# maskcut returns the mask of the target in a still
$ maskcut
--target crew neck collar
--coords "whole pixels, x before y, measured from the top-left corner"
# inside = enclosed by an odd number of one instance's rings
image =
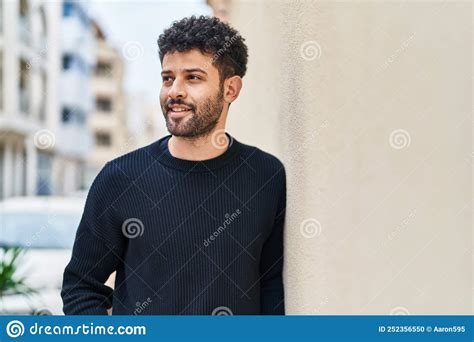
[[[229,140],[229,145],[224,153],[216,157],[210,159],[198,161],[188,160],[178,158],[172,156],[168,148],[168,142],[172,135],[170,134],[165,136],[151,144],[150,147],[154,155],[158,157],[158,161],[162,164],[166,166],[188,172],[208,172],[222,167],[229,163],[236,158],[241,148],[241,143],[231,136],[229,133],[225,132]]]

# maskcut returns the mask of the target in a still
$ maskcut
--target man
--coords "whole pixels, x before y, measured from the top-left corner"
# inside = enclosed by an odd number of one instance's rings
[[[143,314],[213,315],[284,314],[284,290],[282,278],[283,258],[283,231],[286,202],[286,179],[283,164],[275,157],[256,148],[239,142],[224,130],[230,104],[238,98],[247,66],[247,47],[237,31],[215,18],[193,16],[176,22],[160,36],[158,41],[162,72],[161,106],[170,134],[149,145],[108,162],[93,182],[77,233],[71,260],[65,269],[62,295],[65,314],[105,314],[112,306],[112,314],[122,315]],[[117,271],[114,290],[104,284],[113,271]]]

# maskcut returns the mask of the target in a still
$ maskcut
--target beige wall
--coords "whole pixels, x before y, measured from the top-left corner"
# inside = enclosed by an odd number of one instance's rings
[[[250,52],[250,62],[241,97],[231,108],[228,129],[240,141],[255,145],[279,156],[286,165],[288,178],[285,279],[288,314],[472,314],[472,157],[472,2],[322,1],[228,1],[228,20],[246,37]]]

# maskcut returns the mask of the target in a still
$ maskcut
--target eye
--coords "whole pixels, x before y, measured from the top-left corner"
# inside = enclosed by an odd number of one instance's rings
[[[189,78],[191,80],[201,80],[201,78],[197,75],[190,75]]]
[[[172,77],[170,76],[163,76],[162,79],[163,83],[167,82],[172,81]]]

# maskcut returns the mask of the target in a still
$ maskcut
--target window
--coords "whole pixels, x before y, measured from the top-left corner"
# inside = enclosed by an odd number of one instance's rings
[[[101,98],[97,98],[96,101],[96,109],[99,111],[106,112],[110,112],[112,109],[112,103],[110,98],[107,98],[103,97]]]
[[[24,113],[28,113],[29,109],[30,96],[29,91],[29,79],[30,77],[28,65],[25,60],[21,59],[20,62],[19,90],[19,103],[20,111]]]
[[[86,123],[86,114],[82,109],[75,107],[64,106],[61,111],[61,119],[62,123],[68,124],[83,125]]]
[[[19,86],[21,91],[24,90],[26,90],[28,82],[29,76],[29,71],[28,66],[26,61],[22,59],[21,61],[20,59],[20,71]]]
[[[103,132],[99,132],[95,134],[96,145],[99,146],[106,147],[111,145],[111,138],[110,134]]]
[[[41,55],[45,56],[47,53],[47,22],[45,10],[43,6],[42,5],[39,9],[38,13],[40,20],[39,19],[40,25],[38,30],[39,36],[39,45],[41,49]]]
[[[63,123],[66,123],[71,121],[72,117],[72,112],[71,108],[67,107],[63,107],[62,109],[61,118]]]
[[[0,33],[3,33],[3,1],[0,1]],[[0,197],[1,199],[1,195]]]
[[[28,15],[29,9],[29,5],[27,0],[20,0],[19,7],[20,16],[23,17],[27,17]]]
[[[48,34],[47,33],[47,22],[46,17],[45,10],[43,6],[41,6],[39,10],[40,21],[40,25],[41,24],[39,29],[41,34],[44,35]]]
[[[66,1],[65,1],[63,5],[63,17],[69,17],[73,15],[74,11],[74,5],[72,2]]]
[[[64,54],[62,57],[62,68],[63,70],[67,70],[72,69],[79,70],[86,75],[89,71],[89,67],[83,59],[77,55],[71,54]]]
[[[66,0],[63,4],[63,17],[71,17],[76,16],[84,27],[88,27],[90,25],[90,21],[86,13],[79,3],[74,3],[74,2],[70,0]]]
[[[40,121],[44,121],[46,118],[46,98],[45,96],[41,96],[40,100],[39,109],[39,117]],[[41,71],[40,77],[41,83],[41,90],[42,94],[46,94],[47,92],[47,77],[45,72]]]
[[[30,25],[30,13],[29,4],[27,0],[20,0],[19,5],[19,34],[22,41],[28,44],[30,40],[30,32],[31,34]]]
[[[72,55],[66,54],[62,56],[62,66],[63,70],[67,70],[71,68],[72,67],[73,59]]]
[[[95,73],[97,76],[110,77],[112,74],[112,67],[111,63],[102,62],[98,62],[97,67],[96,65]]]
[[[52,164],[52,160],[50,155],[43,153],[39,152],[37,156],[38,157],[37,164],[37,195],[51,195],[51,182]]]

